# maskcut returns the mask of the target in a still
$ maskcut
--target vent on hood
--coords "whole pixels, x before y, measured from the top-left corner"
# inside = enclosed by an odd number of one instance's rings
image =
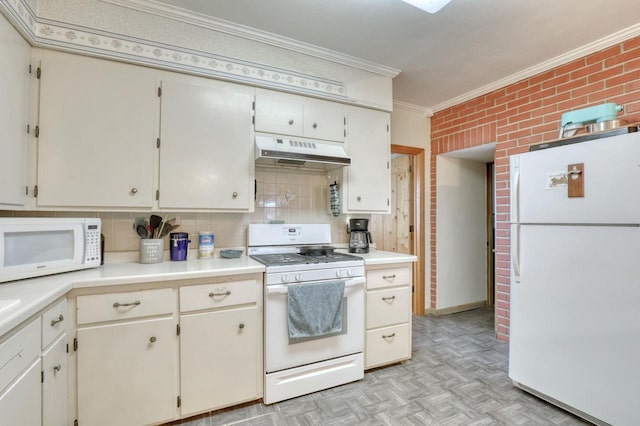
[[[351,165],[351,158],[347,156],[342,144],[308,139],[293,139],[277,136],[272,136],[256,135],[256,141],[255,156],[257,164],[281,165],[325,169],[329,169]]]

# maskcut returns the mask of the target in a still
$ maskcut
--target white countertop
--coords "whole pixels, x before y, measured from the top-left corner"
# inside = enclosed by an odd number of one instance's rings
[[[264,265],[245,256],[235,259],[214,258],[210,259],[196,259],[180,262],[165,261],[157,264],[143,264],[130,262],[107,264],[97,268],[0,284],[0,338],[17,326],[75,288],[101,287],[105,286],[203,278],[256,273],[262,273],[265,269]],[[359,254],[365,261],[365,265],[416,262],[417,256],[371,249],[369,253]],[[4,310],[2,303],[11,300],[20,300]],[[347,252],[346,248],[339,251]]]

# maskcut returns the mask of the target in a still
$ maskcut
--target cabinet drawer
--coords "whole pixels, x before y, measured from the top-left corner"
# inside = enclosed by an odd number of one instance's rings
[[[15,379],[24,368],[40,355],[40,341],[41,319],[38,317],[15,334],[0,344],[0,392],[11,382]]]
[[[80,324],[136,318],[173,313],[174,309],[174,305],[173,288],[162,289],[84,296],[78,296],[77,301],[77,322]]]
[[[369,291],[366,296],[367,300],[366,325],[367,329],[408,322],[411,308],[411,296],[409,287],[399,287],[387,289]]]
[[[257,299],[257,283],[255,279],[235,282],[199,285],[180,288],[180,312],[185,312],[208,309],[223,307],[242,304],[255,303]]]
[[[45,311],[42,316],[42,348],[43,350],[52,342],[65,331],[67,319],[67,303],[66,299],[63,299]]]
[[[367,277],[367,289],[371,289],[395,286],[411,285],[412,277],[411,268],[407,266],[405,267],[400,267],[383,269],[371,270],[367,271],[366,275]]]
[[[365,368],[369,368],[407,359],[410,357],[410,324],[405,324],[369,331],[366,332]]]

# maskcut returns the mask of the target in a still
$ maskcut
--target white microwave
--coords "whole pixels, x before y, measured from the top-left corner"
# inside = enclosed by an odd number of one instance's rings
[[[97,218],[0,218],[0,282],[3,282],[100,266],[101,220]]]

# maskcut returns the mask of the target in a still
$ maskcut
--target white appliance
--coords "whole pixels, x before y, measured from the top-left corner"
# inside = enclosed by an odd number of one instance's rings
[[[8,281],[95,267],[100,266],[100,246],[101,220],[97,218],[0,218],[0,282]]]
[[[637,268],[640,258],[640,133],[623,135],[544,149],[511,157],[511,298],[509,375],[516,385],[597,424],[640,425],[638,399],[640,392],[640,274]]]
[[[257,134],[255,140],[255,155],[256,163],[260,164],[294,166],[303,166],[309,168],[315,168],[327,170],[351,165],[351,159],[346,153],[343,143],[324,141],[313,139],[293,138],[278,136]]]
[[[248,255],[266,265],[264,299],[264,359],[265,363],[264,402],[269,404],[364,378],[364,361],[363,357],[365,304],[364,285],[364,262],[362,258],[348,254],[332,252],[334,248],[322,245],[330,243],[331,234],[330,225],[322,224],[250,224],[248,230]],[[288,286],[292,284],[324,282],[334,280],[344,281],[343,314],[344,332],[292,342],[288,332]],[[303,255],[299,252],[312,248],[318,252]]]

